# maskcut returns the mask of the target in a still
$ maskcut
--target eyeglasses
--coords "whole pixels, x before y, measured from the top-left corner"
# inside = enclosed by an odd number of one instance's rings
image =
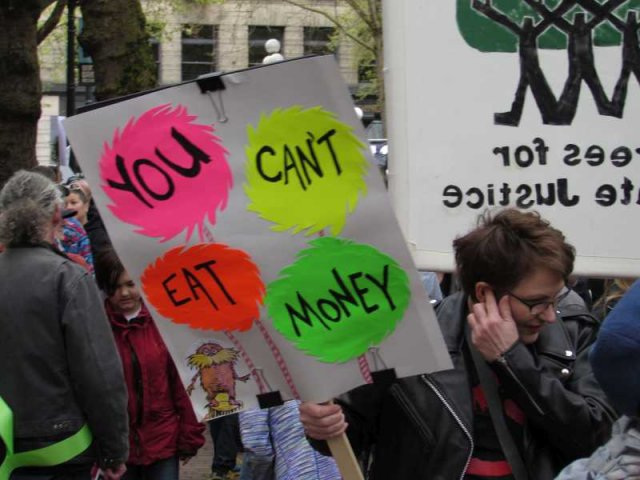
[[[530,312],[533,316],[541,315],[545,313],[550,306],[555,310],[560,302],[566,298],[572,290],[569,287],[565,286],[558,295],[553,300],[541,301],[536,301],[526,300],[519,297],[511,292],[507,290],[507,294],[514,298],[529,308]]]

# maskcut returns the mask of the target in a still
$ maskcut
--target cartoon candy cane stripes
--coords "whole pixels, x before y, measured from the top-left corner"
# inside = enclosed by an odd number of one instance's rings
[[[294,398],[301,399],[288,367],[278,347],[267,329],[259,319],[256,319],[254,323],[258,325],[259,330],[271,351],[286,382]],[[257,382],[263,382],[248,354],[235,337],[229,332],[225,332],[230,339],[239,350]],[[211,243],[215,243],[215,240],[211,232],[207,227],[203,229],[205,240]]]

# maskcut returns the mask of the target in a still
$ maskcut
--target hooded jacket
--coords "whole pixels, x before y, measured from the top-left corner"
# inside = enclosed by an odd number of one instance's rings
[[[556,480],[640,480],[640,420],[624,416],[614,424],[612,438],[604,445],[596,450],[591,457],[582,459],[574,462],[562,471]]]
[[[619,412],[632,417],[640,415],[640,377],[638,373],[640,366],[640,281],[636,281],[619,301],[605,319],[596,342],[591,353],[590,359],[594,373],[608,397]]]
[[[130,455],[127,463],[135,465],[147,465],[176,455],[183,456],[193,456],[204,443],[204,425],[198,422],[174,363],[149,312],[144,304],[138,316],[128,322],[122,314],[113,311],[107,300],[106,308],[123,365],[125,379],[128,391],[128,400]]]
[[[640,479],[640,381],[638,372],[640,367],[640,281],[636,281],[611,311],[604,321],[597,340],[591,349],[590,360],[596,377],[610,400],[617,410],[625,415],[615,424],[612,438],[588,458],[578,460],[561,472],[557,480],[623,480]]]

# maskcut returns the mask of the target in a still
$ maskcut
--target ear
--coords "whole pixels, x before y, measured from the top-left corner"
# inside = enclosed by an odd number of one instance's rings
[[[484,302],[485,300],[485,293],[487,289],[492,289],[492,288],[487,282],[481,281],[476,283],[474,289],[474,293],[475,299],[479,302]]]

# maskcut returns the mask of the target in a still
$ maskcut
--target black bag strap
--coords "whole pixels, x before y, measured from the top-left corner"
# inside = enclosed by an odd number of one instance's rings
[[[528,480],[527,470],[517,447],[505,421],[502,403],[498,390],[496,380],[486,361],[475,347],[471,341],[471,335],[467,327],[467,344],[489,407],[490,415],[503,452],[512,470],[513,476],[515,480]]]

